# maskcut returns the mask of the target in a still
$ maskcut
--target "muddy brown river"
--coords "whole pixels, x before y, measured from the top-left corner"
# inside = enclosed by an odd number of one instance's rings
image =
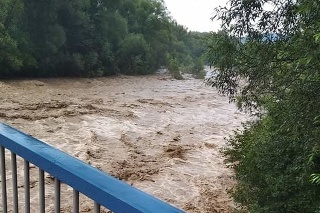
[[[233,173],[231,169],[226,166],[221,151],[226,145],[225,137],[227,137],[247,119],[247,115],[238,111],[234,105],[229,103],[227,98],[218,94],[215,89],[205,86],[202,80],[190,78],[180,81],[174,80],[166,74],[139,77],[125,76],[108,78],[86,79],[49,79],[0,81],[0,120],[76,157],[132,185],[190,213],[196,213],[232,212],[234,205],[227,192],[234,185]],[[52,191],[53,181],[50,175],[46,174],[46,194],[48,213],[53,211]],[[37,179],[36,168],[31,167],[31,192],[33,196],[32,201],[37,202]],[[72,199],[62,196],[62,212],[71,212]],[[84,212],[91,212],[92,208],[88,201],[84,200],[80,203]],[[32,212],[37,212],[35,206]]]

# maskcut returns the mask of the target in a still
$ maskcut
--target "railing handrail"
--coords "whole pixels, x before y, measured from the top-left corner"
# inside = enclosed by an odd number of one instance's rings
[[[121,213],[182,213],[183,211],[174,207],[115,178],[77,159],[43,142],[5,124],[0,123],[0,145],[52,175],[61,181],[65,183],[93,200],[103,206],[114,212]]]

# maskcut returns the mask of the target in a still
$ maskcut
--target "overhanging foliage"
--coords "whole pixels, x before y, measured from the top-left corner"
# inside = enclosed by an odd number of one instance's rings
[[[212,64],[219,69],[218,77],[208,82],[213,86],[217,87],[221,92],[230,95],[231,100],[236,102],[241,109],[248,110],[258,117],[257,121],[247,124],[244,132],[239,131],[230,141],[231,147],[226,153],[229,160],[235,164],[236,176],[239,182],[234,192],[235,201],[251,212],[316,212],[320,205],[320,187],[310,182],[310,176],[315,183],[320,169],[320,156],[318,151],[320,147],[320,126],[316,121],[320,114],[320,62],[319,35],[320,3],[316,1],[264,0],[245,1],[231,0],[229,7],[217,9],[216,18],[221,19],[224,27],[224,31],[214,34],[211,39],[211,47],[208,54]],[[314,156],[310,164],[310,155]]]

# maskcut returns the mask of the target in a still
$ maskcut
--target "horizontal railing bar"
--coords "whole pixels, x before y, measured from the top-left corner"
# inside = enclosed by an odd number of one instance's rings
[[[0,123],[0,144],[13,152],[37,166],[60,180],[93,200],[101,205],[114,212],[121,213],[158,213],[162,212],[171,213],[181,213],[182,211],[156,198],[133,187],[128,184],[113,177],[77,159],[59,150],[52,147],[45,143],[15,129],[7,125]]]

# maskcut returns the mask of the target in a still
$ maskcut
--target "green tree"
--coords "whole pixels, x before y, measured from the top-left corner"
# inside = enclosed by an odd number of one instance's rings
[[[117,51],[118,66],[120,69],[121,73],[128,74],[134,74],[132,75],[141,74],[149,74],[153,72],[151,69],[152,60],[151,51],[150,47],[145,40],[142,34],[129,34],[121,43],[118,52]]]
[[[248,124],[243,132],[239,132],[230,141],[231,147],[226,153],[230,161],[234,163],[238,184],[234,192],[234,199],[251,212],[316,212],[320,205],[320,187],[311,183],[310,176],[315,173],[319,173],[320,167],[319,145],[320,131],[318,120],[320,113],[320,79],[318,37],[320,12],[315,8],[320,8],[319,2],[302,0],[294,1],[241,1],[231,0],[229,8],[218,8],[216,17],[223,22],[224,31],[213,35],[210,41],[209,57],[212,64],[220,70],[217,77],[212,79],[209,83],[230,96],[231,100],[236,101],[239,107],[252,113],[257,116],[257,120]],[[311,155],[315,156],[310,160]]]
[[[168,69],[173,78],[177,79],[178,80],[183,80],[183,77],[180,72],[179,63],[176,59],[172,59],[170,61],[169,60]]]
[[[28,42],[29,42],[28,38],[21,28],[20,21],[24,9],[24,5],[22,0],[4,0],[0,2],[0,76],[12,76],[19,72],[23,66],[31,66],[35,65],[35,61],[32,57],[29,52]]]
[[[115,74],[119,72],[118,68],[116,64],[115,55],[116,51],[119,49],[120,43],[125,37],[128,33],[127,20],[119,12],[119,7],[122,7],[122,1],[102,1],[98,4],[94,1],[92,1],[92,8],[90,12],[91,14],[92,20],[95,26],[95,36],[96,44],[95,48],[99,56],[100,68],[98,69],[103,70],[103,75],[110,75]]]
[[[177,58],[179,63],[193,65],[193,50],[197,48],[193,43],[197,43],[193,36],[189,35],[186,29],[171,19],[163,1],[159,0],[102,0],[98,1],[90,0],[73,0],[67,1],[59,0],[47,2],[42,0],[38,1],[32,0],[1,0],[0,5],[0,76],[31,76],[35,77],[46,76],[82,76],[87,77],[116,74],[120,72],[127,74],[141,74],[152,73],[161,66],[167,66],[171,57]]]
[[[196,78],[200,79],[204,79],[204,78],[206,74],[204,70],[204,65],[203,61],[199,58],[198,58],[194,60],[194,63],[192,69],[192,73],[195,77]]]
[[[17,46],[17,42],[5,31],[4,26],[1,22],[0,24],[0,71],[0,75],[9,75],[10,69],[18,70],[22,65],[22,60],[20,56],[19,55],[19,51]]]
[[[172,33],[170,28],[171,24],[169,16],[167,11],[164,5],[163,1],[155,0],[150,1],[148,0],[134,0],[132,1],[125,1],[122,9],[120,10],[122,15],[127,18],[130,33],[142,34],[147,43],[150,45],[151,49],[152,58],[154,58],[154,62],[152,65],[152,69],[154,70],[161,66],[167,65],[168,61],[168,54],[171,42],[170,39]]]

